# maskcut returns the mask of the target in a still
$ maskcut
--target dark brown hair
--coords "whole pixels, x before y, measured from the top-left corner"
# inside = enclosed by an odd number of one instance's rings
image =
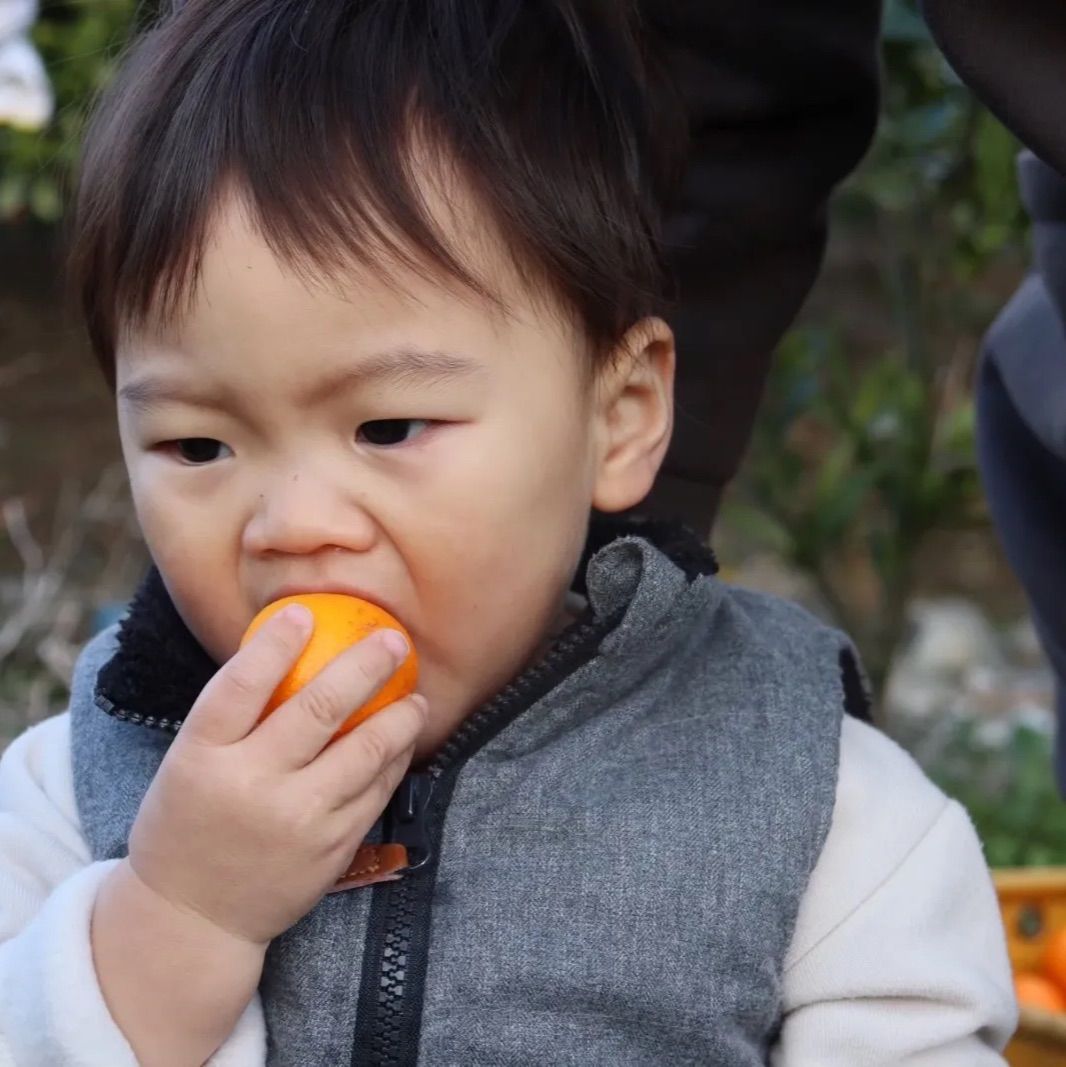
[[[666,280],[660,241],[660,211],[679,170],[685,125],[676,96],[657,69],[649,30],[638,22],[633,0],[185,0],[139,36],[97,108],[86,136],[69,248],[69,278],[103,371],[113,385],[115,341],[120,327],[178,314],[196,286],[211,214],[228,184],[240,191],[270,247],[289,263],[328,274],[350,263],[431,265],[486,296],[486,281],[471,276],[430,218],[420,194],[413,137],[443,154],[488,213],[524,276],[539,279],[577,314],[595,352],[606,352],[635,320],[662,309]]]

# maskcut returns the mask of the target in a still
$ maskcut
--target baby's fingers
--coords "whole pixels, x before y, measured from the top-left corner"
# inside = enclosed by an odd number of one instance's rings
[[[248,739],[249,749],[258,765],[269,765],[284,771],[301,769],[315,759],[334,738],[347,718],[376,694],[394,673],[409,649],[401,634],[387,630],[377,632],[342,651],[264,721]]]
[[[182,737],[210,744],[223,745],[240,741],[252,731],[269,699],[307,644],[313,629],[313,617],[307,609],[298,605],[291,605],[270,618],[252,638],[216,673],[200,695],[186,719],[181,731]]]
[[[387,707],[323,750],[303,772],[316,795],[330,797],[336,810],[365,795],[373,818],[383,810],[407,769],[416,743],[425,728],[427,717],[426,702],[420,695],[414,695]]]

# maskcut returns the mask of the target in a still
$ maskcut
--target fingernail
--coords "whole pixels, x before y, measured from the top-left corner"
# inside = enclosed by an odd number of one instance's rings
[[[394,630],[381,631],[380,640],[387,650],[395,656],[397,660],[402,662],[407,656],[409,649],[407,641],[402,634]]]
[[[425,716],[428,712],[428,700],[420,694],[416,693],[411,695],[410,700]]]
[[[284,621],[286,625],[291,625],[303,630],[309,629],[313,624],[313,614],[306,606],[299,604],[292,604],[287,606],[279,613],[278,618]]]

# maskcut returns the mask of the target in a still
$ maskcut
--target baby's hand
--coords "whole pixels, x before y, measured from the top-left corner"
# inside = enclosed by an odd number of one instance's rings
[[[334,884],[399,784],[411,760],[414,744],[425,723],[425,702],[417,696],[394,703],[330,745],[330,740],[352,709],[369,698],[388,679],[405,655],[405,641],[392,631],[376,633],[341,654],[298,693],[256,727],[265,704],[306,643],[311,627],[308,611],[289,608],[271,619],[214,677],[203,690],[162,763],[142,803],[130,837],[129,862],[138,879],[171,904],[204,917],[232,936],[263,946],[304,916]],[[395,635],[398,647],[395,651],[386,643]]]

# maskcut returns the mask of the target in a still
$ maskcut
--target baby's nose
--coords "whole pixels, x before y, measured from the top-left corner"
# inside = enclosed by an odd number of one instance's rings
[[[366,551],[374,544],[375,525],[367,510],[346,493],[308,475],[297,473],[275,481],[261,489],[243,535],[243,548],[251,554],[310,554],[326,548],[337,548],[353,551]]]

